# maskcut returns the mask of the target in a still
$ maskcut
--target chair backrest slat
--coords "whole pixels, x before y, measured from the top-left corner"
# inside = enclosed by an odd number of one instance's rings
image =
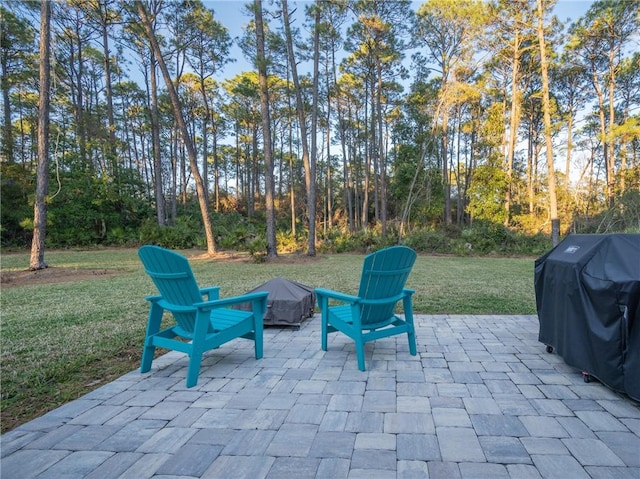
[[[146,270],[145,270],[148,275],[155,279],[169,279],[167,280],[176,279],[185,279],[189,277],[189,275],[187,272],[167,273],[162,273]]]

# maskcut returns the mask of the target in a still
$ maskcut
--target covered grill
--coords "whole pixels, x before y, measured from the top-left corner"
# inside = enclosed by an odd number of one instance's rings
[[[592,375],[612,389],[625,393],[640,401],[640,234],[612,234],[608,235],[570,235],[553,249],[535,261],[535,289],[537,310],[540,323],[539,340],[563,358],[567,364],[583,371],[586,379]]]

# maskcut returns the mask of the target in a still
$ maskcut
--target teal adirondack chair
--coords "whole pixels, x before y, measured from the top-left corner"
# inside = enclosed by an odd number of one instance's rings
[[[151,303],[141,364],[141,373],[150,371],[156,347],[180,351],[190,356],[185,386],[191,387],[197,384],[202,357],[204,353],[236,338],[242,337],[254,341],[255,359],[260,359],[263,354],[263,320],[267,305],[268,292],[259,292],[223,299],[219,299],[219,287],[199,288],[186,257],[172,251],[148,244],[139,249],[138,254],[147,274],[151,277],[161,295],[145,298]],[[160,329],[164,311],[170,312],[176,322],[172,326]],[[229,306],[250,302],[252,306],[251,312],[229,308]]]
[[[365,371],[365,363],[364,346],[366,342],[400,334],[407,333],[410,354],[416,355],[416,344],[413,320],[412,297],[415,291],[404,287],[416,258],[416,253],[410,248],[403,246],[393,246],[370,254],[365,257],[358,295],[354,296],[320,288],[315,289],[318,305],[321,310],[321,321],[322,349],[326,352],[328,333],[340,331],[355,341],[358,366],[361,371]],[[402,300],[404,319],[394,313],[396,305]],[[329,306],[330,300],[337,305]]]

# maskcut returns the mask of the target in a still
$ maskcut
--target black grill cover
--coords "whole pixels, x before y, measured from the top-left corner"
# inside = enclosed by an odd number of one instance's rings
[[[299,326],[305,318],[313,316],[314,312],[315,298],[315,293],[311,288],[302,284],[281,277],[277,277],[255,288],[248,292],[270,292],[267,301],[267,311],[264,318],[264,325],[276,325]],[[238,309],[249,309],[250,305],[243,304],[238,306]]]
[[[609,235],[570,235],[549,252],[535,261],[535,289],[537,310],[540,324],[539,341],[553,348],[569,365],[592,375],[611,388],[626,393],[634,399],[640,400],[640,234],[613,234]]]

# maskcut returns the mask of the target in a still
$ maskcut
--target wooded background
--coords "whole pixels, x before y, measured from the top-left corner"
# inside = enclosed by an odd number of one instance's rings
[[[232,39],[224,20],[211,7],[216,2],[153,0],[61,0],[50,3],[50,127],[46,155],[38,154],[38,102],[42,95],[41,3],[14,0],[1,4],[2,176],[1,245],[26,246],[33,240],[38,160],[47,160],[48,185],[42,196],[46,210],[46,245],[54,247],[156,243],[168,246],[246,249],[273,255],[280,251],[302,250],[313,256],[317,247],[335,251],[403,241],[421,251],[491,251],[551,233],[552,220],[559,221],[560,233],[640,231],[640,2],[636,0],[603,0],[592,2],[585,15],[565,23],[553,16],[554,0],[430,0],[421,4],[404,0],[320,0],[312,2],[256,1],[246,3],[244,35]],[[226,79],[219,74],[230,61],[233,42],[240,45],[250,68]],[[547,98],[549,140],[545,141],[545,102]],[[540,252],[526,244],[521,252]]]

